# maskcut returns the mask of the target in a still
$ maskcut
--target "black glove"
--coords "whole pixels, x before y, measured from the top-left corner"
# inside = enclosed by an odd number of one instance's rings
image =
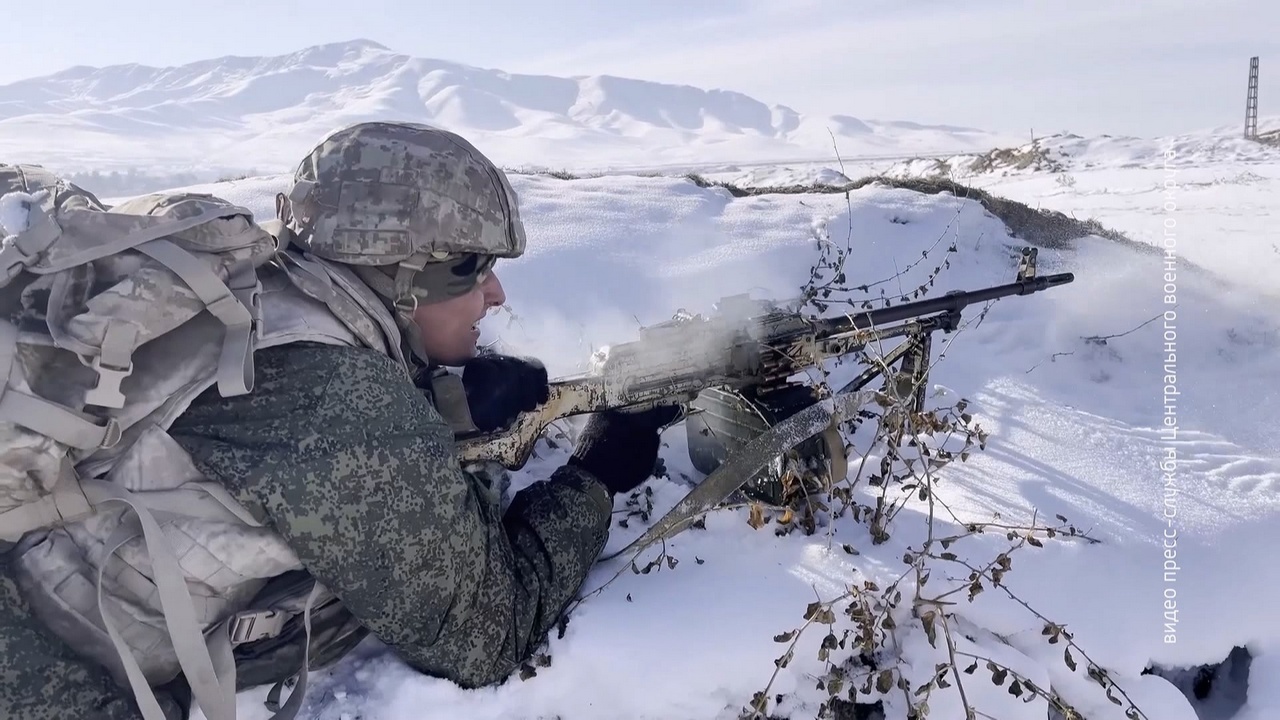
[[[491,354],[474,357],[463,366],[462,381],[473,423],[483,433],[506,427],[522,412],[530,411],[549,399],[549,376],[544,365],[537,359]]]
[[[612,494],[628,492],[636,488],[653,474],[659,450],[659,435],[662,429],[680,417],[681,407],[677,405],[662,405],[640,412],[627,412],[612,410],[595,414],[589,420],[568,463],[584,470],[599,479]]]

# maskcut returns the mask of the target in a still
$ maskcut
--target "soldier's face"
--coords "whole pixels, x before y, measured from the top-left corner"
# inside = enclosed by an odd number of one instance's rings
[[[475,356],[480,335],[478,324],[491,308],[505,304],[506,298],[501,283],[494,272],[489,270],[482,281],[465,294],[436,303],[419,306],[414,313],[414,320],[420,332],[426,356],[443,366],[459,366]]]

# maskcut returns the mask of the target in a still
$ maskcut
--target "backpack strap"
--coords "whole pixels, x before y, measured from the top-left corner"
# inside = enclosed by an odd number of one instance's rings
[[[221,626],[211,635],[211,651],[225,655],[229,664],[234,667],[232,649],[234,645],[271,637],[280,632],[290,615],[280,611],[245,611],[229,618],[225,629]],[[296,675],[296,682],[287,700],[282,706],[279,701],[285,681],[276,682],[270,689],[264,703],[273,713],[268,720],[292,720],[298,712],[305,697],[310,668],[312,633],[312,611],[319,599],[327,592],[325,587],[315,581],[305,601],[303,612],[304,646],[302,663]],[[262,620],[267,620],[267,630],[255,631],[256,625]]]
[[[121,437],[120,427],[114,418],[99,419],[11,387],[9,380],[17,349],[18,330],[11,322],[0,322],[0,420],[20,426],[77,450],[90,451],[115,445]],[[91,515],[93,510],[81,487],[70,458],[64,456],[57,481],[48,493],[0,514],[0,540],[16,541],[31,530],[71,522]]]
[[[120,547],[140,534],[143,538],[153,569],[153,575],[165,622],[182,670],[203,713],[210,720],[235,720],[235,688],[234,663],[229,667],[215,662],[206,645],[180,565],[154,515],[138,498],[123,488],[100,480],[84,480],[84,486],[100,497],[102,503],[118,502],[124,504],[132,511],[134,522],[123,522],[107,541],[107,553],[98,570],[96,586],[98,607],[103,625],[117,651],[144,720],[164,720],[165,716],[140,666],[112,621],[108,600],[102,593],[103,574],[110,558]]]
[[[223,282],[209,266],[172,242],[162,239],[144,243],[136,248],[177,274],[205,305],[207,310],[222,322],[226,328],[217,374],[217,384],[223,397],[247,394],[252,390],[254,383],[252,356],[254,331],[260,327],[262,319],[260,299],[262,286],[254,266],[247,262],[236,264],[229,274],[229,284]]]
[[[166,217],[118,214],[108,212],[67,210],[62,218],[66,227],[61,227],[43,206],[32,203],[28,208],[27,227],[8,239],[0,253],[1,287],[25,268],[43,274],[58,272],[116,252],[132,249],[142,252],[177,275],[226,328],[217,377],[218,388],[224,397],[249,393],[253,385],[252,349],[254,332],[262,320],[259,298],[262,288],[252,261],[244,261],[232,267],[227,284],[209,265],[165,238],[221,217],[249,212],[239,207],[217,207],[186,217]],[[85,404],[110,408],[123,408],[126,400],[120,389],[122,381],[133,372],[132,355],[139,342],[135,325],[120,321],[107,324],[100,347],[96,348],[70,338],[58,337],[59,344],[81,355],[81,361],[99,373],[98,385],[86,394]],[[102,236],[90,249],[54,260],[39,269],[33,267],[39,256],[66,232],[74,245],[85,245],[80,236],[91,234]],[[54,293],[65,293],[68,282],[55,283]]]
[[[34,395],[20,391],[10,386],[9,380],[17,350],[18,330],[11,322],[0,322],[0,420],[11,422],[79,450],[90,450],[113,446],[120,438],[120,429],[114,418],[99,419]]]
[[[50,493],[8,510],[0,514],[0,540],[16,542],[31,530],[71,523],[90,516],[96,512],[85,494],[69,458],[63,457],[58,479]]]
[[[131,522],[123,522],[107,541],[108,559],[124,544],[141,535],[151,561],[156,589],[170,638],[184,675],[203,714],[210,720],[236,720],[236,670],[233,645],[261,638],[262,634],[244,633],[241,616],[254,613],[235,614],[214,628],[206,637],[197,621],[192,599],[182,570],[155,515],[173,512],[153,504],[150,500],[105,480],[89,479],[82,481],[94,504],[124,503],[132,514]],[[98,607],[103,625],[120,659],[144,720],[165,720],[165,716],[140,666],[116,628],[107,609],[110,603],[102,592],[102,579],[107,564],[106,560],[99,566],[97,578]],[[307,647],[297,683],[288,700],[269,720],[292,720],[299,710],[306,691],[311,631],[311,609],[326,589],[316,581],[307,599],[303,616]],[[251,525],[261,526],[221,488],[210,483],[196,483],[214,502],[179,503],[181,514],[209,514],[220,516],[229,512]]]

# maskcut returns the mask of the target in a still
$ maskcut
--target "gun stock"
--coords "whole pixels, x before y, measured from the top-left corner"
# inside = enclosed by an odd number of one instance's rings
[[[520,414],[509,428],[483,435],[472,435],[458,438],[456,445],[458,455],[463,462],[494,460],[511,470],[518,470],[525,465],[539,436],[554,420],[575,415],[600,411],[612,407],[603,378],[586,376],[557,380],[550,384],[548,401],[533,411]]]
[[[607,374],[569,377],[552,381],[549,386],[548,401],[534,410],[520,414],[508,428],[486,434],[461,435],[456,440],[455,446],[461,462],[496,461],[511,470],[519,470],[526,464],[538,439],[547,426],[561,418],[607,410],[646,407],[658,402],[676,403],[690,398],[707,385],[699,379],[691,381],[673,381],[663,385],[649,386],[638,385],[628,379]]]

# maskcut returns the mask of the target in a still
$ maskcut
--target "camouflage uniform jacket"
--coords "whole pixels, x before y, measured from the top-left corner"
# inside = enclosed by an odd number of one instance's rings
[[[307,570],[337,595],[348,611],[414,668],[470,688],[502,681],[538,645],[581,585],[607,539],[612,502],[601,482],[568,466],[517,494],[502,517],[480,480],[462,471],[451,451],[452,434],[447,423],[399,366],[382,354],[366,349],[293,343],[257,353],[258,385],[252,395],[223,399],[213,390],[200,397],[169,429],[205,475],[224,484],[242,504],[284,538]]]

